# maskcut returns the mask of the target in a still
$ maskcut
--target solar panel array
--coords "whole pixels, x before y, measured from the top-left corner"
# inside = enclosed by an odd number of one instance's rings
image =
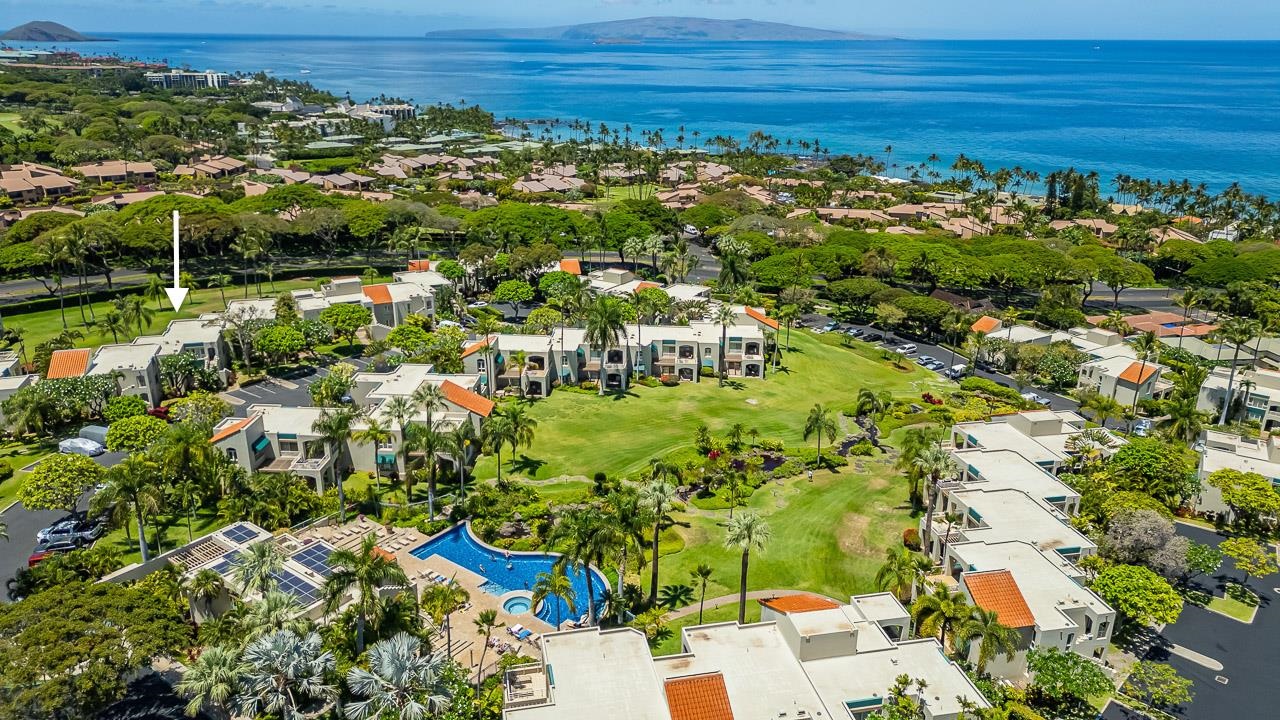
[[[300,565],[315,573],[322,578],[326,578],[332,574],[333,570],[329,561],[334,548],[325,543],[314,543],[293,554],[292,559]]]
[[[288,570],[284,570],[272,574],[272,578],[276,580],[278,590],[294,597],[302,607],[307,607],[316,602],[319,597],[319,589],[316,585]]]
[[[224,576],[231,572],[235,564],[235,562],[242,553],[240,550],[233,550],[223,555],[221,560],[211,568],[213,571]]]
[[[242,544],[251,539],[257,537],[258,531],[243,523],[240,523],[227,528],[222,531],[225,536],[235,542]]]

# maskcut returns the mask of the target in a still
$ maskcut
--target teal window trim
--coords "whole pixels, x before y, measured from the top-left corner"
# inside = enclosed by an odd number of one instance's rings
[[[260,437],[253,443],[252,448],[255,453],[260,452],[270,445],[269,439],[265,435]]]

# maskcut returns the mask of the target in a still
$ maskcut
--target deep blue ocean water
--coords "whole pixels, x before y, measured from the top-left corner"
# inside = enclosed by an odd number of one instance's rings
[[[756,128],[783,138],[815,140],[836,151],[880,155],[891,144],[893,164],[917,163],[936,152],[948,164],[960,152],[992,166],[1019,166],[1044,172],[1069,166],[1098,171],[1107,181],[1119,172],[1156,179],[1189,179],[1219,188],[1237,180],[1249,191],[1280,195],[1280,42],[1002,41],[897,41],[853,43],[727,43],[594,46],[570,42],[115,34],[120,43],[78,46],[81,51],[107,51],[204,69],[257,71],[267,69],[358,100],[385,93],[428,104],[439,101],[480,103],[501,117],[583,119],[641,130],[661,127],[671,143],[678,128],[743,137]]]

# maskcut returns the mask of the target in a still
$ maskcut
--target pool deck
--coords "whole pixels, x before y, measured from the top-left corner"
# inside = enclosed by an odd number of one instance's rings
[[[479,588],[487,579],[435,554],[421,560],[411,553],[430,539],[415,528],[386,527],[367,518],[358,518],[344,525],[309,529],[305,535],[325,540],[338,548],[357,548],[365,535],[373,532],[378,540],[378,547],[392,554],[415,587],[418,597],[432,584],[427,575],[427,571],[450,577],[470,595],[470,606],[452,615],[452,658],[474,674],[484,648],[484,636],[476,630],[474,621],[484,609],[495,610],[502,627],[494,630],[491,640],[501,645],[484,653],[486,674],[494,671],[504,645],[519,654],[540,659],[540,647],[535,638],[556,629],[532,613],[512,615],[503,610],[501,599]],[[523,641],[518,640],[505,630],[518,623],[536,634]],[[445,646],[445,634],[440,630],[431,638],[432,648],[442,650]]]

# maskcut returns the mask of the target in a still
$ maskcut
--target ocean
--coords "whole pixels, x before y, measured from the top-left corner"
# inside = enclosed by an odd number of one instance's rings
[[[925,41],[591,45],[576,42],[450,39],[113,34],[120,42],[76,48],[225,71],[269,71],[361,100],[382,95],[410,98],[420,104],[464,101],[481,104],[501,117],[583,119],[618,127],[629,122],[637,140],[642,130],[660,128],[670,144],[683,124],[688,145],[696,128],[704,139],[720,133],[742,138],[755,129],[793,140],[817,141],[834,152],[874,154],[902,167],[938,154],[947,166],[959,152],[992,166],[1017,166],[1043,172],[1070,166],[1098,172],[1106,183],[1118,173],[1154,179],[1189,179],[1217,189],[1238,181],[1246,191],[1280,195],[1280,42],[1010,41]]]

